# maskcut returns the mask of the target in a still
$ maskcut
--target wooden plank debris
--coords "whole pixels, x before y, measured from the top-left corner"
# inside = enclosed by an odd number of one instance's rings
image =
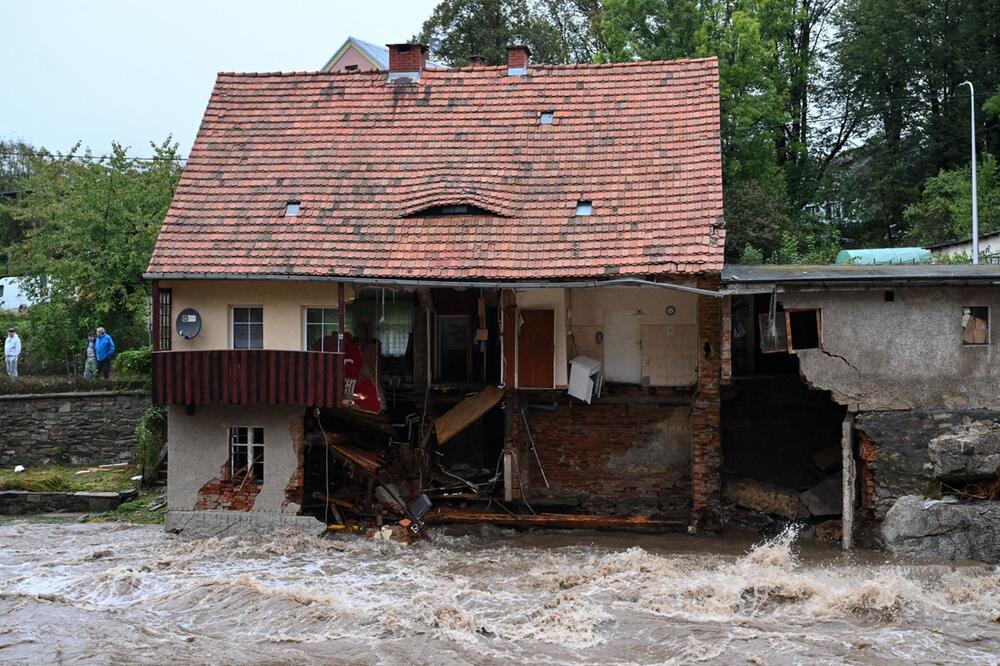
[[[351,472],[362,476],[373,477],[380,471],[382,464],[377,452],[367,450],[351,444],[327,440],[327,446],[337,460]]]
[[[687,526],[687,521],[680,519],[656,519],[643,515],[622,516],[583,514],[565,514],[543,513],[532,515],[513,515],[454,509],[440,507],[429,512],[425,518],[425,522],[477,524],[482,523],[511,527],[536,527],[582,529],[636,529],[656,531],[684,531]]]
[[[478,393],[463,400],[447,412],[435,420],[435,429],[439,445],[445,443],[474,423],[503,399],[503,392],[499,387],[489,386]]]

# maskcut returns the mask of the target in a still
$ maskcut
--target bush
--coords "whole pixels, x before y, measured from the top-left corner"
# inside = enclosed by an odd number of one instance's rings
[[[148,345],[137,349],[125,351],[115,355],[113,362],[113,369],[118,375],[128,378],[138,378],[151,376],[152,370],[152,362],[151,349]]]
[[[121,378],[115,377],[110,380],[103,380],[99,379],[87,380],[77,377],[43,375],[37,376],[22,374],[16,380],[8,377],[0,369],[0,395],[14,395],[101,391],[122,392],[149,392],[149,381],[145,378]]]
[[[156,480],[156,466],[167,439],[167,412],[163,407],[150,406],[144,414],[136,428],[136,441],[134,456],[143,477],[143,484],[148,485]]]

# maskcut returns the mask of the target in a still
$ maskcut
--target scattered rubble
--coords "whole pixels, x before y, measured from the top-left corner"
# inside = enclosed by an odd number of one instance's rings
[[[726,481],[723,493],[725,498],[741,507],[790,519],[807,519],[810,515],[809,510],[800,497],[798,492],[767,483],[745,478],[731,478]]]

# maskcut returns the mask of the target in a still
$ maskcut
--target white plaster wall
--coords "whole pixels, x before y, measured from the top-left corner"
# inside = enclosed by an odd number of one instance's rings
[[[291,281],[219,281],[160,281],[160,287],[172,289],[172,349],[176,351],[224,349],[231,349],[231,307],[236,306],[263,306],[263,348],[275,350],[304,350],[304,327],[305,307],[338,307],[338,283],[322,281],[295,282]],[[176,318],[182,310],[189,307],[196,309],[202,317],[202,330],[194,340],[185,340],[176,333]],[[345,284],[345,298],[348,302],[353,299],[353,287]]]
[[[697,375],[697,296],[683,292],[657,287],[610,287],[569,290],[567,307],[568,356],[585,355],[605,362],[604,344],[597,341],[598,333],[603,333],[605,316],[612,312],[614,316],[638,316],[641,320],[641,335],[642,377],[648,377],[651,386],[687,386],[695,383]],[[666,313],[668,307],[675,309],[673,316]]]
[[[568,382],[567,336],[566,326],[566,289],[533,289],[516,291],[516,302],[519,309],[537,309],[541,310],[550,309],[554,311],[554,365],[553,380],[556,388],[565,388]]]
[[[183,406],[170,406],[168,413],[168,478],[167,501],[169,510],[194,510],[199,490],[209,481],[219,478],[224,466],[228,464],[229,447],[228,426],[264,427],[264,480],[252,511],[295,514],[301,508],[294,503],[282,508],[285,497],[285,490],[298,465],[298,456],[294,448],[290,430],[293,418],[302,418],[302,407],[262,405],[245,406],[237,405],[215,405],[195,408],[194,414],[188,415]]]
[[[936,256],[951,256],[964,254],[971,257],[972,253],[972,240],[962,242],[957,242],[949,246],[933,249],[932,254]],[[988,234],[990,235],[980,236],[980,252],[990,254],[1000,253],[1000,234]]]

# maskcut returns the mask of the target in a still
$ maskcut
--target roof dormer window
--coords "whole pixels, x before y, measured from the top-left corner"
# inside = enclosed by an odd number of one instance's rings
[[[417,216],[426,217],[470,215],[481,216],[494,216],[498,213],[480,207],[473,204],[445,204],[432,206],[410,213],[411,216]]]
[[[579,200],[577,203],[575,213],[576,216],[591,216],[593,212],[593,206],[591,200]]]
[[[285,217],[290,217],[299,216],[301,209],[301,203],[297,201],[290,201],[286,203],[284,214]]]

